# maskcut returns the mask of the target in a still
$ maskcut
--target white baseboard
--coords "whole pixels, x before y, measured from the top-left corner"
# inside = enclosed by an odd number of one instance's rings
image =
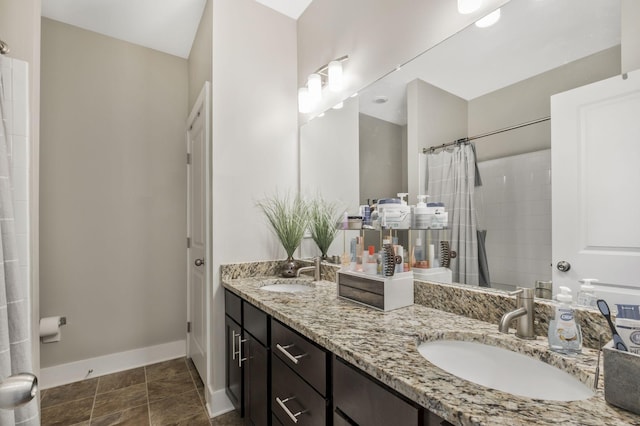
[[[210,418],[213,418],[234,410],[234,407],[229,399],[226,394],[225,389],[221,389],[214,392],[209,386],[208,388],[209,392],[208,392],[211,397],[210,401],[207,401],[206,407]]]
[[[139,367],[180,357],[186,356],[186,340],[181,340],[173,342],[127,351],[97,357],[73,362],[45,368],[41,368],[40,373],[39,383],[41,390],[82,380],[86,378],[98,377],[104,375]],[[89,370],[93,371],[88,375]]]

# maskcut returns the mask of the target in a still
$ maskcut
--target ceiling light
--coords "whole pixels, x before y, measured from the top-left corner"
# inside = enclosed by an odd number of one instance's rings
[[[328,83],[329,89],[333,92],[340,92],[343,88],[343,74],[342,65],[341,61],[335,60],[328,63]]]
[[[463,14],[469,14],[474,12],[480,8],[482,4],[482,0],[457,0],[458,13]]]
[[[334,109],[339,110],[337,109],[342,109],[344,105],[344,104],[345,103],[341,102],[337,104],[332,107]]]
[[[498,9],[493,12],[487,15],[476,22],[475,25],[480,28],[484,28],[489,27],[495,24],[500,19],[501,15],[501,11],[502,10]]]

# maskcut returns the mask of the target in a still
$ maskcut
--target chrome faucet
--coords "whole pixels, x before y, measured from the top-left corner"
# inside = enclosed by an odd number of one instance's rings
[[[314,266],[308,266],[299,268],[296,273],[296,277],[299,277],[302,272],[313,271],[314,271],[314,281],[320,281],[321,279],[321,257],[319,256],[315,258],[314,259]]]
[[[502,333],[508,333],[510,323],[517,318],[516,336],[523,339],[535,339],[534,326],[534,316],[535,312],[534,305],[534,289],[530,288],[521,288],[508,294],[516,297],[516,309],[512,311],[505,313],[502,317],[499,324],[499,331]]]

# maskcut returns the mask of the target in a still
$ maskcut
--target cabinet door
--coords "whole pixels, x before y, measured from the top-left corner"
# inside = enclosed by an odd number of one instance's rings
[[[256,426],[267,426],[270,413],[269,411],[268,360],[268,349],[259,343],[257,339],[245,331],[245,341],[242,345],[242,350],[244,373],[245,425]]]
[[[395,425],[418,426],[420,419],[420,408],[410,403],[382,385],[373,381],[370,377],[334,356],[333,371],[333,389],[334,405],[337,411],[343,413],[346,424],[353,423],[364,426],[380,426]]]
[[[239,358],[240,353],[241,335],[241,327],[234,320],[225,315],[226,356],[226,393],[236,410],[244,417],[244,407],[242,385],[243,387],[243,372]]]

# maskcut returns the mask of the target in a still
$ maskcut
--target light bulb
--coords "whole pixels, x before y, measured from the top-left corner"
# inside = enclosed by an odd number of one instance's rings
[[[480,8],[482,4],[482,0],[457,0],[458,13],[463,14],[468,14],[472,13]]]
[[[316,103],[320,101],[322,97],[322,80],[320,74],[316,73],[309,75],[308,79],[307,84],[308,89],[310,98],[313,103]]]
[[[305,114],[311,112],[312,107],[312,103],[309,95],[309,91],[307,87],[303,87],[298,90],[298,98],[299,112]]]
[[[485,28],[493,25],[500,19],[501,15],[501,11],[502,10],[498,9],[493,12],[487,15],[476,22],[475,25],[480,28]]]
[[[329,89],[333,92],[340,92],[343,88],[343,72],[342,65],[341,61],[331,61],[328,65],[328,83]]]

